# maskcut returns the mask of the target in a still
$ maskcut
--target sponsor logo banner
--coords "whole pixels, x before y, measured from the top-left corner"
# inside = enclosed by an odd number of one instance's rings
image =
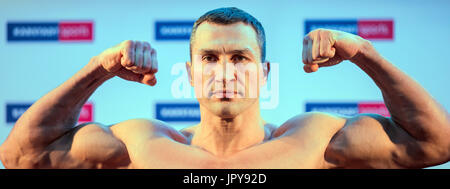
[[[9,123],[15,123],[19,118],[32,104],[33,103],[16,103],[12,104],[6,104],[6,122]]]
[[[347,33],[358,34],[358,29],[357,20],[306,20],[305,23],[305,35],[312,31],[316,29],[322,28],[336,30],[347,32]]]
[[[189,40],[191,35],[192,27],[195,21],[156,21],[155,24],[155,39],[158,40]]]
[[[155,107],[156,111],[156,119],[163,121],[172,122],[196,122],[200,121],[200,113],[199,104],[197,103],[156,103]]]
[[[94,119],[94,108],[92,103],[87,103],[83,105],[81,109],[78,121],[79,123],[86,122],[92,122]]]
[[[362,102],[358,103],[358,113],[372,113],[381,115],[386,117],[390,117],[390,114],[387,108],[383,102]]]
[[[358,35],[366,39],[371,40],[393,40],[394,36],[394,21],[389,19],[364,19],[360,20],[354,19],[349,19],[347,20],[305,20],[305,34],[306,34],[313,30],[320,28],[338,30]]]
[[[344,103],[324,102],[307,102],[306,104],[305,111],[308,112],[316,111],[342,115],[349,116],[354,116],[361,113],[370,113],[377,114],[388,117],[390,116],[389,112],[387,108],[383,102],[352,102]]]
[[[37,42],[42,41],[49,41],[72,42],[91,42],[93,39],[93,21],[74,22],[76,21],[64,21],[60,22],[7,22],[7,42],[33,41]]]
[[[7,103],[6,106],[6,123],[11,124],[15,123],[22,115],[32,104],[33,103]],[[84,104],[81,110],[80,115],[78,122],[80,123],[85,122],[92,122],[94,117],[93,116],[94,108],[92,102],[87,102],[89,103]]]

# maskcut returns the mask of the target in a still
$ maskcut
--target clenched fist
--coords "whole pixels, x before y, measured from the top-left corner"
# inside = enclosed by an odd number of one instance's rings
[[[124,79],[138,82],[152,86],[156,84],[155,74],[158,70],[158,63],[156,57],[156,51],[152,48],[148,42],[134,41],[130,40],[126,40],[119,44],[104,51],[99,55],[94,58],[96,58],[96,62],[100,64],[105,70],[113,75],[118,76]]]
[[[355,57],[360,51],[363,47],[364,44],[368,42],[368,41],[356,35],[344,32],[334,30],[322,29],[316,29],[307,34],[304,38],[303,43],[303,48],[302,55],[304,67],[305,72],[309,73],[317,71],[321,67],[332,66],[338,64],[344,60],[349,60]]]

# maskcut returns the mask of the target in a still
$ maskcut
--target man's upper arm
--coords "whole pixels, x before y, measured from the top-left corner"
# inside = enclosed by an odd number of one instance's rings
[[[325,157],[328,162],[336,168],[420,168],[439,164],[446,160],[440,159],[433,153],[434,147],[431,145],[413,138],[404,130],[390,119],[379,115],[371,114],[363,114],[347,119],[345,126],[334,135],[326,151]]]
[[[114,137],[108,127],[103,126],[95,123],[86,123],[73,128],[44,148],[36,149],[29,149],[23,150],[19,142],[10,140],[8,145],[3,149],[3,162],[6,168],[113,168],[109,166],[126,166],[119,163],[126,162],[127,154],[126,148],[121,141]]]

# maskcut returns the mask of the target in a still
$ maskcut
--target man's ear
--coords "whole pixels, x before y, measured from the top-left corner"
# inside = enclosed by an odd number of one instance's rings
[[[188,77],[188,79],[192,87],[193,87],[192,73],[191,71],[192,65],[190,61],[186,61],[186,69]]]
[[[267,61],[263,63],[262,64],[262,69],[263,73],[261,74],[263,74],[261,86],[263,86],[267,84],[269,74],[270,70],[270,63],[271,62]]]

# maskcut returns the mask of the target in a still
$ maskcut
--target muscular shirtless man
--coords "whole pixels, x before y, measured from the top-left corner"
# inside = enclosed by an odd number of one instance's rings
[[[156,84],[155,74],[157,70],[156,51],[147,42],[125,41],[92,58],[88,64],[67,81],[34,103],[18,120],[6,141],[1,145],[1,160],[6,168],[420,168],[444,163],[450,160],[450,123],[448,113],[417,83],[380,55],[369,42],[358,36],[338,31],[321,29],[310,32],[303,40],[303,54],[304,72],[314,72],[324,66],[333,66],[347,59],[370,76],[380,89],[392,117],[369,114],[364,114],[353,117],[344,117],[320,113],[306,113],[293,117],[278,127],[265,122],[260,115],[258,97],[248,97],[249,79],[237,78],[235,63],[254,65],[259,76],[256,80],[259,86],[265,83],[271,64],[265,60],[265,36],[262,26],[254,17],[237,8],[222,8],[208,12],[196,21],[191,38],[191,60],[186,63],[191,82],[196,91],[206,91],[205,96],[199,96],[201,122],[197,125],[178,131],[160,121],[155,120],[133,119],[109,126],[105,126],[98,123],[87,123],[75,126],[82,105],[102,83],[115,76],[152,86]],[[200,72],[205,64],[211,68],[210,72]],[[203,78],[200,83],[193,82],[199,74]],[[236,90],[229,90],[228,86],[236,86]],[[214,87],[222,85],[223,89]]]

